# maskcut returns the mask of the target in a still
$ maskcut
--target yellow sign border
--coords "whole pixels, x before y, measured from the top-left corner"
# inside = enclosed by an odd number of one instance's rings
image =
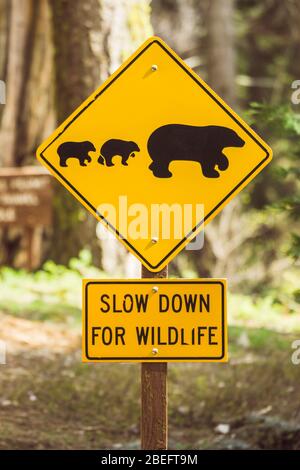
[[[83,362],[87,363],[92,362],[101,362],[105,363],[114,362],[196,362],[228,362],[228,336],[227,313],[227,279],[215,278],[177,279],[165,279],[150,278],[146,279],[94,279],[82,279],[83,300],[82,311],[82,352]],[[88,301],[88,287],[92,284],[103,285],[107,284],[111,285],[126,284],[146,284],[151,285],[170,284],[174,285],[179,284],[217,284],[221,286],[222,304],[222,355],[217,357],[169,357],[122,357],[118,358],[114,357],[90,357],[88,353]]]
[[[155,272],[160,271],[172,259],[203,229],[204,225],[214,218],[231,199],[238,193],[269,163],[272,158],[272,151],[265,143],[212,89],[190,68],[183,61],[166,43],[156,36],[150,38],[118,69],[85,101],[67,119],[55,132],[55,137],[51,136],[37,149],[37,157],[42,164],[47,166],[49,170],[86,208],[90,212],[112,232],[150,271]],[[191,79],[199,85],[201,89],[205,91],[243,130],[265,152],[265,156],[260,163],[253,168],[228,194],[225,198],[224,198],[174,247],[170,251],[158,264],[153,265],[102,215],[97,210],[47,159],[43,154],[46,150],[84,111],[88,107],[111,85],[117,80],[119,76],[125,72],[152,44],[158,44],[187,74]]]

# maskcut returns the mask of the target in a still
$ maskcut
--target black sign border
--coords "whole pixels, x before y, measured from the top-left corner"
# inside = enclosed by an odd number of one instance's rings
[[[128,63],[90,102],[73,117],[64,128],[44,149],[39,155],[45,162],[85,203],[95,214],[121,239],[130,247],[132,251],[136,253],[145,266],[157,271],[159,267],[163,267],[164,263],[172,254],[176,250],[197,231],[214,212],[256,171],[269,159],[270,155],[268,151],[247,128],[243,126],[235,116],[206,88],[204,84],[199,81],[190,71],[187,67],[183,64],[157,39],[154,39],[143,48],[135,58]],[[156,265],[152,265],[115,227],[103,216],[96,209],[57,169],[47,160],[43,154],[49,146],[53,144],[80,115],[100,96],[153,44],[158,44],[192,79],[198,85],[228,114],[259,147],[266,152],[266,157],[241,180],[239,184],[234,187],[191,231]]]
[[[164,361],[168,362],[183,361],[189,362],[189,360],[194,361],[221,361],[225,356],[225,284],[220,280],[198,280],[166,280],[153,279],[152,281],[144,280],[137,280],[139,281],[129,280],[108,281],[102,280],[90,281],[86,283],[84,292],[85,300],[85,309],[84,313],[85,317],[85,355],[88,360],[93,361],[103,361],[111,362],[115,361],[124,362],[136,361],[145,362],[159,362]],[[136,285],[145,284],[155,285],[159,284],[161,285],[170,284],[174,285],[179,284],[215,284],[221,286],[222,304],[222,352],[221,356],[215,357],[158,357],[101,357],[91,357],[88,352],[88,286],[97,284],[95,285],[104,285],[132,284]]]

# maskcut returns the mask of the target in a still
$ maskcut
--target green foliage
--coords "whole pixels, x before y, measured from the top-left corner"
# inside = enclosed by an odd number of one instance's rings
[[[292,235],[292,239],[290,247],[287,253],[290,256],[296,261],[297,260],[299,260],[300,252],[300,236],[297,234],[293,233]]]
[[[266,354],[270,351],[279,350],[286,350],[290,349],[291,339],[289,335],[279,334],[268,328],[246,328],[239,326],[233,326],[229,328],[230,353],[231,357],[234,355],[240,356],[242,348],[251,350],[260,353]]]
[[[9,314],[35,321],[46,321],[57,322],[75,327],[79,326],[81,318],[82,290],[82,278],[105,278],[105,273],[91,265],[91,254],[84,249],[77,258],[72,258],[68,267],[56,264],[52,261],[47,261],[42,269],[34,273],[5,267],[0,270],[0,281],[2,287],[0,293],[0,310]],[[300,326],[297,312],[300,295],[296,288],[296,275],[290,274],[282,284],[280,291],[276,290],[266,292],[263,296],[247,295],[229,293],[228,300],[229,324],[238,327],[244,327],[270,329],[288,333],[300,331]]]
[[[67,323],[79,323],[81,315],[81,300],[82,278],[104,278],[104,273],[91,265],[91,253],[87,250],[82,250],[77,258],[72,258],[69,263],[68,267],[56,264],[52,261],[47,261],[44,265],[42,269],[34,273],[30,273],[24,270],[15,270],[11,268],[5,267],[0,270],[0,279],[2,287],[0,293],[0,309],[5,312],[18,316],[41,321],[46,320],[57,321]]]
[[[243,327],[277,331],[283,333],[300,332],[299,311],[299,291],[297,296],[294,286],[297,283],[289,284],[292,280],[290,276],[283,286],[281,292],[275,289],[264,296],[233,294],[228,294],[228,318],[229,324],[238,327]]]
[[[252,123],[259,122],[262,127],[269,132],[270,135],[273,136],[273,142],[277,142],[280,139],[294,138],[296,145],[291,148],[290,151],[297,150],[299,153],[300,144],[296,138],[300,133],[300,115],[294,112],[290,105],[270,105],[258,103],[252,103],[250,109],[247,114],[252,119]]]
[[[300,114],[295,113],[290,105],[273,106],[253,103],[247,117],[251,124],[257,123],[260,127],[260,131],[266,138],[273,150],[274,158],[270,167],[263,179],[257,178],[252,191],[252,200],[259,211],[265,209],[265,224],[270,227],[273,223],[274,230],[262,240],[264,251],[268,252],[273,240],[277,245],[275,250],[270,258],[275,257],[283,259],[287,256],[291,258],[291,263],[298,261],[300,256],[300,238],[298,234],[300,226],[300,215],[299,176],[300,172],[298,163],[300,155]],[[256,204],[259,198],[261,204]],[[257,251],[257,246],[253,248]]]

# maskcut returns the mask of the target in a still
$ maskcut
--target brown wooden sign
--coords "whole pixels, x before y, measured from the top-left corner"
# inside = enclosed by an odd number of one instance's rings
[[[11,225],[15,225],[31,227],[38,226],[50,226],[52,217],[52,201],[51,178],[48,173],[41,168],[37,167],[24,167],[14,168],[0,168],[0,227]]]

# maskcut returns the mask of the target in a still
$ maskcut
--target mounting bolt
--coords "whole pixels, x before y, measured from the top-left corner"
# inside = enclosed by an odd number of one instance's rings
[[[158,349],[157,348],[153,348],[152,350],[152,354],[154,355],[158,354]]]
[[[153,244],[157,243],[158,241],[158,237],[152,237],[152,240],[151,240]]]
[[[153,286],[152,288],[152,292],[154,293],[158,292],[158,287],[157,286]]]
[[[152,72],[153,71],[157,71],[158,70],[158,66],[155,64],[154,63],[151,67]]]

